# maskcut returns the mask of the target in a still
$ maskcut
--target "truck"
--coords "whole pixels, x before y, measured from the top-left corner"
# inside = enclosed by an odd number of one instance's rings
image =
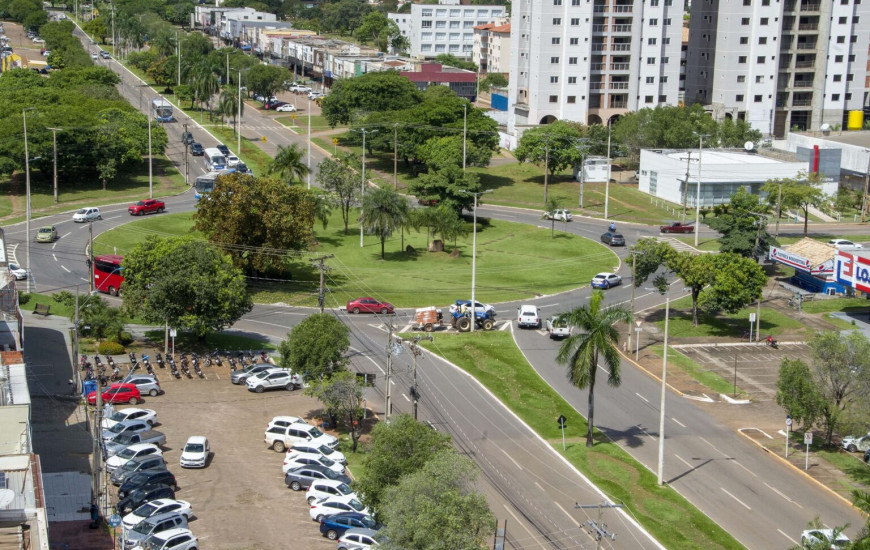
[[[693,233],[695,228],[692,224],[684,224],[680,222],[673,222],[667,225],[660,226],[660,233]]]
[[[425,308],[416,309],[415,316],[414,329],[419,330],[424,330],[427,332],[432,332],[436,326],[443,326],[443,311],[436,309],[433,305]]]
[[[151,213],[162,213],[165,209],[165,202],[155,199],[140,200],[135,204],[128,207],[129,215],[138,216]]]
[[[166,442],[166,436],[161,432],[154,430],[148,430],[143,432],[128,434],[122,434],[104,443],[105,451],[108,456],[113,456],[130,445],[142,443],[151,443],[157,445],[164,445]]]
[[[470,300],[456,300],[454,304],[450,306],[449,312],[452,318],[452,326],[461,332],[468,332],[471,328],[471,317],[473,312],[475,322],[477,327],[484,330],[491,330],[494,326],[496,313],[494,307],[484,304],[476,303],[475,307],[472,308]]]
[[[561,320],[557,317],[549,317],[546,321],[546,328],[550,339],[562,339],[570,336],[571,330],[567,322],[568,321]]]

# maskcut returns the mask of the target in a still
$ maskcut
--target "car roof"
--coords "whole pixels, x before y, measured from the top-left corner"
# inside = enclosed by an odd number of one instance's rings
[[[607,277],[615,275],[614,273],[610,272],[603,272],[596,274],[594,278],[603,277]]]
[[[193,536],[192,530],[185,528],[174,528],[152,535],[153,538],[165,541],[175,536],[188,533]]]
[[[356,535],[366,535],[372,537],[376,536],[379,533],[375,530],[367,528],[353,528],[346,530],[343,536],[358,534]]]
[[[207,438],[204,436],[194,435],[196,436],[191,436],[187,439],[187,443],[200,443],[204,444],[207,442]]]
[[[337,487],[338,486],[346,483],[340,480],[324,479],[318,479],[313,482],[309,489],[314,486],[315,483],[320,485],[324,485]]]

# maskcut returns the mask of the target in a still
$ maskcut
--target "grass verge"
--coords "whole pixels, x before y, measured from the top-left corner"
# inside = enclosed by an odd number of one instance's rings
[[[675,338],[696,337],[729,337],[737,339],[741,338],[743,332],[749,329],[749,314],[756,312],[755,304],[732,314],[722,314],[712,315],[699,311],[699,326],[695,327],[692,323],[691,298],[685,297],[671,302],[669,329],[670,336]],[[762,334],[780,335],[786,332],[805,332],[807,329],[800,321],[772,308],[762,307],[760,316]],[[664,327],[664,307],[647,317],[656,323],[663,331]]]
[[[816,313],[847,312],[856,313],[870,311],[870,300],[863,298],[833,298],[831,299],[814,300],[802,303],[801,308],[804,313]]]
[[[737,387],[736,396],[733,381],[727,380],[715,373],[705,369],[695,361],[669,346],[668,361],[668,366],[674,365],[700,383],[709,388],[716,393],[728,395],[737,398],[741,398],[745,397],[745,393]],[[654,345],[648,349],[660,359],[663,354],[663,345]]]
[[[424,341],[420,344],[464,369],[494,393],[496,397],[546,440],[613,500],[625,504],[632,516],[667,548],[743,548],[734,538],[672,489],[658,486],[656,476],[617,445],[598,433],[596,445],[591,449],[585,447],[586,419],[575,410],[533,370],[514,343],[511,335],[503,332],[478,332],[474,334],[440,335],[436,344]],[[557,411],[566,411],[568,444],[566,453],[561,451],[561,435],[555,419]]]
[[[50,314],[68,318],[72,318],[74,312],[74,308],[54,300],[54,296],[50,295],[35,293],[26,294],[22,292],[20,300],[20,308],[24,311],[34,311],[37,304],[46,305],[50,306]],[[84,294],[80,297],[83,301],[88,295]]]
[[[267,340],[226,333],[213,333],[206,335],[205,340],[199,340],[196,335],[190,332],[179,332],[175,339],[175,348],[180,351],[197,353],[201,354],[210,353],[215,350],[243,351],[276,350],[276,346]],[[153,342],[159,343],[161,347],[164,340],[164,331],[158,329],[146,331],[146,337]]]

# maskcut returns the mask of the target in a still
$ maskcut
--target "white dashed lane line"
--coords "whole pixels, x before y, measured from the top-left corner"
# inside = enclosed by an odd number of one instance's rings
[[[71,271],[63,265],[61,263],[61,268],[68,273],[72,272]]]

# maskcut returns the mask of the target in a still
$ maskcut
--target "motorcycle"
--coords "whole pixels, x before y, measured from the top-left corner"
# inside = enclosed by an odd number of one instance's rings
[[[97,369],[99,369],[103,368],[102,362],[100,357],[97,355],[95,355],[94,358],[94,362]]]
[[[194,370],[199,377],[200,379],[204,378],[204,374],[201,368],[198,363],[199,362],[194,362],[193,364]]]
[[[180,379],[181,376],[176,364],[174,360],[170,357],[169,361],[171,373],[176,379]]]
[[[106,358],[107,358],[107,362],[110,368],[111,368],[114,370],[116,368],[115,363],[111,355],[107,355]]]
[[[85,370],[89,368],[91,368],[91,363],[87,360],[87,356],[85,355],[81,355],[80,362],[80,368],[81,370]]]
[[[260,352],[260,362],[263,363],[270,363],[269,358],[266,351],[264,350]]]
[[[159,368],[165,368],[164,360],[159,351],[156,355],[156,362]]]
[[[143,355],[142,359],[144,367],[145,367],[149,375],[154,375],[154,371],[149,359],[149,355]]]
[[[212,361],[215,366],[221,366],[222,364],[222,360],[220,356],[220,354],[218,350],[214,350],[212,354]]]
[[[130,351],[128,355],[131,363],[136,365],[137,361],[135,352]]]
[[[231,372],[235,372],[237,370],[237,366],[236,359],[230,356],[228,360],[229,362]]]
[[[775,349],[778,349],[778,343],[776,339],[774,339],[772,335],[771,335],[767,337],[765,341],[767,346],[769,346]]]
[[[122,378],[119,368],[115,366],[112,367],[111,381],[120,381]]]

